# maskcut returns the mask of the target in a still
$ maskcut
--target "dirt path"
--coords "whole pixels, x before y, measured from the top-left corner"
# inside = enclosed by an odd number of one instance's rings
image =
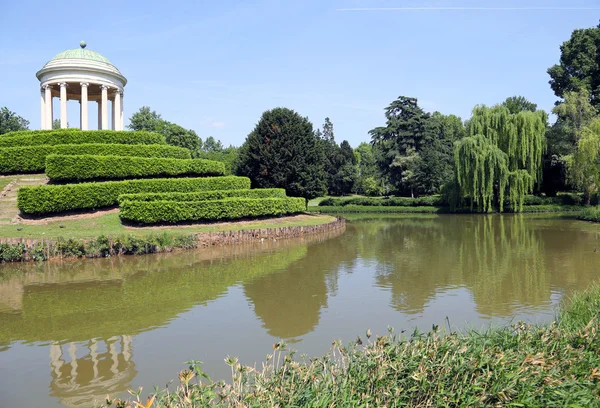
[[[25,186],[30,186],[46,184],[48,180],[44,174],[32,174],[28,175],[22,175],[0,176],[0,183],[4,184],[9,181],[0,193],[0,225],[16,224],[20,222],[19,212],[17,206],[17,192],[20,187]]]

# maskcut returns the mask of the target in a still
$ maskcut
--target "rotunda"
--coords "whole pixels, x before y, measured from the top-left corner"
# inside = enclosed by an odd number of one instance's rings
[[[79,48],[66,50],[58,54],[48,62],[44,66],[36,75],[41,84],[41,129],[52,129],[54,115],[52,102],[54,97],[60,98],[60,122],[61,128],[67,128],[67,100],[76,100],[80,101],[80,129],[89,130],[88,105],[91,100],[97,102],[98,112],[98,129],[124,130],[123,93],[127,80],[121,73],[107,58],[96,52],[86,49],[86,43],[82,41]],[[111,113],[109,122],[109,101],[111,101]]]

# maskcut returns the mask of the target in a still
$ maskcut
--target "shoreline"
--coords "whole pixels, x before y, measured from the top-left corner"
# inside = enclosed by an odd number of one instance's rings
[[[99,235],[92,239],[64,238],[0,238],[0,263],[14,262],[43,261],[66,258],[100,258],[124,255],[139,255],[222,246],[255,243],[285,239],[297,238],[339,230],[346,230],[346,220],[341,217],[336,217],[333,221],[312,225],[288,226],[202,232],[183,232],[169,235],[159,229],[144,236],[129,234],[115,236]]]

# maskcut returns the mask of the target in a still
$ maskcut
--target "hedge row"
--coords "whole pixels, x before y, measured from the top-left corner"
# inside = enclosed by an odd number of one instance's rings
[[[287,197],[285,198],[263,198],[259,199],[243,198],[228,198],[220,200],[208,201],[179,202],[173,201],[123,201],[120,205],[120,218],[126,221],[145,224],[186,222],[191,221],[204,221],[231,220],[249,217],[272,216],[298,213],[306,210],[305,198]]]
[[[47,185],[28,187],[21,187],[18,192],[18,206],[21,212],[28,214],[41,215],[58,213],[75,210],[94,209],[117,205],[119,196],[127,193],[166,192],[187,192],[238,189],[250,189],[250,180],[245,177],[228,176],[228,177],[167,179],[130,180],[122,181],[98,182],[64,185]]]
[[[199,201],[218,200],[231,197],[246,198],[286,198],[286,193],[285,189],[271,188],[273,189],[255,189],[227,190],[207,191],[187,193],[180,193],[176,192],[168,193],[148,193],[126,194],[119,196],[118,202],[129,201],[144,201],[148,202],[155,201],[176,201],[180,202]]]
[[[55,130],[41,130],[10,132],[5,134],[0,137],[0,147],[11,147],[41,145],[76,144],[91,143],[116,144],[166,144],[166,140],[163,135],[151,132],[143,131],[125,131],[97,130],[83,131],[76,129],[59,129]]]
[[[47,145],[15,147],[0,148],[0,174],[28,173],[33,172],[43,172],[45,168],[46,157],[51,154],[72,155],[81,155],[85,154],[146,157],[172,158],[187,159],[191,157],[189,150],[184,148],[166,145],[138,145],[116,144],[104,144],[96,143],[94,144],[81,144]]]
[[[418,206],[372,206],[350,205],[345,206],[316,206],[308,207],[308,211],[312,212],[329,213],[397,213],[416,214],[439,213],[450,213],[450,207]]]
[[[149,177],[190,176],[219,176],[225,174],[225,167],[223,163],[209,160],[199,159],[146,158],[134,157],[85,155],[49,155],[46,159],[46,174],[51,180],[62,181],[78,181],[98,179],[119,179]]]
[[[434,196],[425,196],[416,198],[404,197],[378,198],[357,197],[348,199],[338,198],[326,198],[319,203],[319,206],[347,206],[351,205],[362,206],[394,206],[409,207],[432,206],[443,206],[447,205],[438,194]]]

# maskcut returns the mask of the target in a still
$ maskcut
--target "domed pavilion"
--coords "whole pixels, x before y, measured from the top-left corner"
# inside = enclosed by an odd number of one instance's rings
[[[52,102],[54,97],[60,98],[60,120],[61,128],[67,128],[67,100],[76,100],[80,101],[80,129],[89,130],[88,107],[90,101],[97,102],[98,116],[98,129],[124,130],[123,93],[127,80],[115,66],[105,57],[97,52],[86,49],[86,43],[82,41],[79,48],[66,50],[58,54],[48,62],[44,66],[36,75],[41,84],[41,129],[52,129],[54,115]],[[109,100],[111,106],[109,119]]]

